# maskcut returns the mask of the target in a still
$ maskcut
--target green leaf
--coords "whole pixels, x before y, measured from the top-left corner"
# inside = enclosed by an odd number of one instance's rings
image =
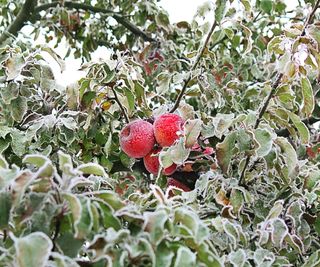
[[[303,99],[303,105],[302,109],[304,113],[305,113],[307,117],[311,116],[312,113],[314,109],[315,103],[312,86],[308,78],[306,77],[302,77],[301,79],[301,83]]]
[[[19,85],[18,83],[10,82],[7,87],[2,88],[0,92],[2,99],[6,104],[10,104],[11,100],[15,99],[19,94]]]
[[[35,232],[21,238],[17,238],[13,236],[12,237],[14,241],[16,252],[16,256],[15,260],[18,267],[30,267],[32,266],[43,267],[47,266],[47,262],[52,248],[52,242],[48,236],[41,232]]]
[[[123,89],[126,96],[128,102],[128,106],[129,110],[128,109],[129,114],[132,114],[133,110],[134,112],[135,106],[135,97],[133,93],[127,88],[125,88]]]
[[[0,168],[7,169],[9,168],[9,165],[4,157],[0,154]]]
[[[302,266],[303,267],[316,267],[320,265],[320,250],[318,250],[311,254],[311,255]]]
[[[26,136],[25,132],[19,130],[14,128],[11,133],[12,140],[11,142],[11,146],[13,151],[16,155],[20,157],[24,155],[26,152],[26,143],[28,140]]]
[[[187,120],[184,126],[185,129],[186,143],[185,142],[186,147],[192,147],[197,141],[198,137],[199,137],[202,125],[202,121],[199,119],[195,119],[191,120]]]
[[[70,155],[63,153],[60,149],[58,152],[59,168],[62,172],[67,174],[71,174],[71,171],[73,168],[72,160]]]
[[[4,191],[0,191],[0,229],[3,230],[3,229],[8,227],[9,219],[10,221],[11,205],[12,207],[11,194],[8,192]]]
[[[295,150],[286,138],[282,137],[277,137],[279,138],[276,138],[275,142],[281,149],[284,154],[286,163],[287,175],[285,176],[290,179],[296,176],[296,170],[298,162],[298,160],[297,155]]]
[[[216,146],[216,155],[218,163],[223,173],[228,173],[229,167],[233,154],[233,150],[235,146],[235,143],[237,135],[235,132],[233,132],[226,136],[226,137],[222,143],[218,143]]]
[[[221,22],[221,21],[224,17],[226,9],[226,6],[228,1],[224,0],[216,0],[215,3],[215,21],[219,23]]]
[[[308,174],[306,178],[305,179],[304,183],[304,187],[311,191],[315,188],[316,184],[320,181],[320,170],[311,170]]]
[[[33,155],[26,155],[23,159],[23,163],[27,163],[32,164],[37,167],[38,167],[37,176],[38,177],[50,177],[53,175],[54,171],[54,170],[53,166],[51,162],[47,157],[40,155],[35,154]]]
[[[196,266],[196,256],[188,247],[180,246],[177,252],[176,258],[175,262],[174,267],[187,266],[189,267]]]
[[[185,146],[184,138],[180,138],[178,142],[173,145],[166,150],[162,150],[159,155],[159,159],[160,163],[163,168],[166,168],[170,166],[174,163],[178,165],[182,165],[187,159],[190,153],[190,149]]]
[[[69,257],[74,258],[78,256],[79,251],[83,244],[83,241],[75,238],[73,234],[70,232],[64,232],[66,233],[62,233],[57,239],[57,241],[56,241],[59,247],[63,252],[63,254]]]
[[[272,0],[260,0],[260,8],[265,12],[269,14],[271,14],[272,8]]]
[[[256,266],[260,266],[271,267],[273,263],[275,260],[275,255],[270,251],[266,249],[260,248],[258,248],[254,253],[254,254],[253,258],[256,265]]]
[[[150,233],[150,237],[152,244],[157,245],[161,242],[165,233],[165,224],[168,219],[168,215],[166,211],[164,210],[157,210],[159,211],[150,212],[146,212],[143,214],[144,218],[144,224],[143,229],[148,232]]]
[[[259,146],[256,152],[258,156],[259,157],[263,157],[267,155],[271,151],[273,143],[272,135],[268,130],[264,129],[256,129],[254,133],[255,135],[255,140],[258,142]]]
[[[107,177],[107,175],[103,167],[95,163],[85,163],[87,164],[83,164],[77,167],[77,171],[78,170],[85,174],[90,174],[99,176],[103,177]]]
[[[310,138],[310,134],[308,129],[306,125],[302,122],[300,117],[293,113],[289,111],[287,111],[287,113],[288,115],[295,127],[297,129],[301,139],[301,143],[304,144],[309,144]]]
[[[163,243],[159,244],[155,252],[156,254],[156,265],[154,266],[161,267],[170,267],[173,259],[174,255],[173,251],[169,248],[167,246],[165,242],[161,242]]]
[[[14,120],[18,122],[19,122],[22,120],[26,113],[28,108],[27,101],[25,97],[19,96],[11,101],[10,105],[11,107],[11,114]]]
[[[245,7],[245,11],[248,12],[252,11],[251,10],[251,5],[249,0],[241,0],[242,5]]]
[[[102,190],[99,191],[90,193],[93,195],[93,196],[104,201],[111,207],[115,210],[117,210],[121,209],[124,205],[124,204],[116,193],[112,191]]]
[[[240,249],[236,251],[232,251],[228,256],[231,264],[233,264],[233,266],[244,266],[246,262],[247,255],[245,251],[242,249]]]

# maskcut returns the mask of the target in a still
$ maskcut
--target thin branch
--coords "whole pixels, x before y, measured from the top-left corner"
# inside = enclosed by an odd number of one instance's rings
[[[259,11],[255,17],[254,16],[253,23],[257,21],[258,17],[261,15],[262,11]]]
[[[37,0],[26,0],[17,16],[10,26],[6,30],[0,37],[0,45],[11,36],[17,36],[18,32],[22,29],[26,22],[35,17],[39,12],[44,11],[62,4],[61,1],[55,1],[51,3],[44,4],[37,6]],[[73,8],[75,9],[89,11],[93,13],[102,13],[112,17],[120,24],[126,28],[131,32],[137,36],[141,37],[145,41],[153,42],[157,42],[156,40],[147,34],[142,30],[128,20],[122,15],[114,11],[81,3],[77,3],[70,1],[65,1],[62,5],[68,8]]]
[[[180,93],[177,98],[173,107],[170,111],[170,113],[172,113],[178,108],[181,101],[184,95],[187,88],[189,82],[190,82],[192,75],[192,71],[195,70],[195,69],[199,63],[202,56],[204,52],[215,29],[217,25],[217,24],[216,20],[212,25],[210,30],[207,36],[203,46],[198,54],[198,55],[189,73],[188,77],[184,80],[184,84],[182,89]]]
[[[266,101],[265,102],[260,111],[254,127],[254,129],[257,129],[266,110],[276,90],[280,83],[283,76],[282,72],[281,74],[278,74],[276,79],[272,86],[272,87],[271,91],[270,91]]]
[[[34,11],[35,5],[36,7],[37,0],[26,0],[22,6],[18,14],[15,19],[2,34],[0,37],[0,45],[6,41],[10,36],[16,36],[18,31],[22,28],[29,19],[31,15]]]
[[[81,3],[77,3],[70,1],[65,1],[62,6],[69,8],[73,8],[79,10],[91,11],[93,13],[102,13],[112,17],[120,24],[122,25],[134,34],[144,39],[145,41],[156,42],[156,40],[151,37],[144,32],[135,25],[133,24],[120,14],[111,10],[106,9],[85,4]],[[61,1],[57,1],[50,3],[41,5],[36,7],[35,9],[35,13],[39,13],[41,11],[46,10],[49,8],[55,7],[61,4]]]
[[[124,117],[125,117],[126,122],[129,123],[130,121],[125,109],[121,103],[118,97],[117,93],[113,87],[111,87],[112,91],[114,95],[114,100],[116,101],[120,108],[122,112]]]
[[[311,24],[314,18],[316,10],[317,10],[320,4],[320,0],[317,0],[317,2],[315,4],[304,25],[304,28],[303,28],[301,36],[304,36],[305,35],[305,31],[308,25]]]
[[[257,129],[261,121],[263,116],[266,111],[271,100],[276,90],[280,83],[283,76],[283,74],[279,73],[275,81],[272,86],[272,88],[269,94],[260,111],[254,127],[254,129]],[[317,0],[317,1],[315,5],[307,19],[304,25],[302,32],[300,36],[304,36],[305,35],[305,31],[308,25],[313,21],[315,13],[320,4],[320,0]],[[246,170],[250,162],[251,156],[252,155],[248,155],[246,158],[245,163],[240,176],[239,183],[240,185],[245,186],[245,182],[244,179]]]

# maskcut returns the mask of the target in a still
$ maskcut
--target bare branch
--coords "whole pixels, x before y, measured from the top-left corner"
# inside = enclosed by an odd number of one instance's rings
[[[6,41],[11,35],[16,36],[18,32],[25,24],[29,19],[34,11],[34,9],[37,3],[37,0],[26,0],[24,4],[22,6],[18,14],[15,19],[4,32],[0,37],[0,45]]]
[[[49,3],[37,6],[37,0],[26,0],[16,18],[4,33],[0,37],[0,45],[11,36],[17,36],[18,32],[20,31],[27,21],[29,21],[31,17],[35,17],[39,12],[61,5],[61,1],[56,1]],[[157,41],[142,30],[132,23],[119,13],[110,10],[81,3],[78,3],[70,1],[65,1],[63,5],[68,8],[73,8],[75,9],[89,11],[93,13],[102,13],[112,17],[120,24],[122,25],[135,35],[141,37],[144,41],[155,42]]]
[[[110,10],[81,3],[78,3],[70,1],[65,1],[62,5],[68,8],[73,8],[75,9],[89,11],[93,13],[102,13],[110,16],[114,18],[118,23],[122,25],[134,34],[144,39],[145,41],[156,42],[156,40],[151,37],[144,32],[135,25],[133,24],[119,13]],[[61,2],[60,1],[56,1],[51,3],[41,5],[36,7],[35,9],[35,13],[39,13],[41,11],[46,10],[49,8],[55,7],[61,4]]]
[[[114,98],[117,103],[119,106],[122,112],[124,117],[125,117],[126,122],[129,123],[130,121],[125,109],[121,103],[118,97],[117,93],[113,87],[111,88],[114,95]]]
[[[177,98],[173,107],[170,111],[170,113],[172,113],[178,108],[181,101],[184,95],[188,85],[192,77],[192,71],[195,70],[195,69],[199,63],[202,56],[206,48],[215,29],[217,25],[217,24],[216,20],[212,25],[210,30],[207,36],[203,46],[198,54],[196,59],[189,73],[188,77],[184,80],[184,84],[182,89],[180,93]]]

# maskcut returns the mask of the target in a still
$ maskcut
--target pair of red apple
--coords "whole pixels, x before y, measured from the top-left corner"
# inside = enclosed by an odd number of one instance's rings
[[[131,122],[124,127],[120,133],[120,145],[123,151],[129,156],[135,158],[143,158],[144,164],[148,171],[153,174],[158,174],[160,166],[159,155],[163,147],[168,147],[173,145],[183,131],[184,120],[179,115],[168,113],[158,116],[154,121],[153,125],[147,121],[139,119]],[[177,165],[173,164],[161,171],[165,175],[171,175],[176,171]],[[176,186],[188,192],[188,190],[177,185]],[[168,185],[173,185],[174,181],[168,180],[171,181]],[[156,142],[159,147],[155,148]]]

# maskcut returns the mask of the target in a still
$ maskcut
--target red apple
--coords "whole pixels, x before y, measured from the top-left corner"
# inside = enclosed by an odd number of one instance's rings
[[[152,149],[155,143],[153,128],[152,124],[143,120],[140,119],[133,121],[128,124],[121,130],[120,135],[120,145],[122,150],[129,156],[135,158],[142,158],[148,154]]]
[[[159,152],[160,154],[161,150],[160,148],[152,150],[149,154],[147,154],[144,158],[144,164],[147,170],[151,173],[155,175],[157,175],[160,167],[159,156]],[[169,175],[173,174],[176,170],[177,166],[176,164],[173,164],[161,171],[165,175]]]
[[[175,114],[163,114],[156,118],[154,124],[154,133],[156,140],[161,147],[167,147],[172,145],[179,137],[178,133],[182,131],[183,131],[183,126],[184,122],[183,120],[179,115]]]
[[[185,192],[188,192],[192,190],[188,187],[188,186],[177,180],[173,178],[168,178],[167,184],[168,188],[170,186],[178,188]],[[173,197],[174,195],[174,193],[171,189],[169,192],[169,197]]]

